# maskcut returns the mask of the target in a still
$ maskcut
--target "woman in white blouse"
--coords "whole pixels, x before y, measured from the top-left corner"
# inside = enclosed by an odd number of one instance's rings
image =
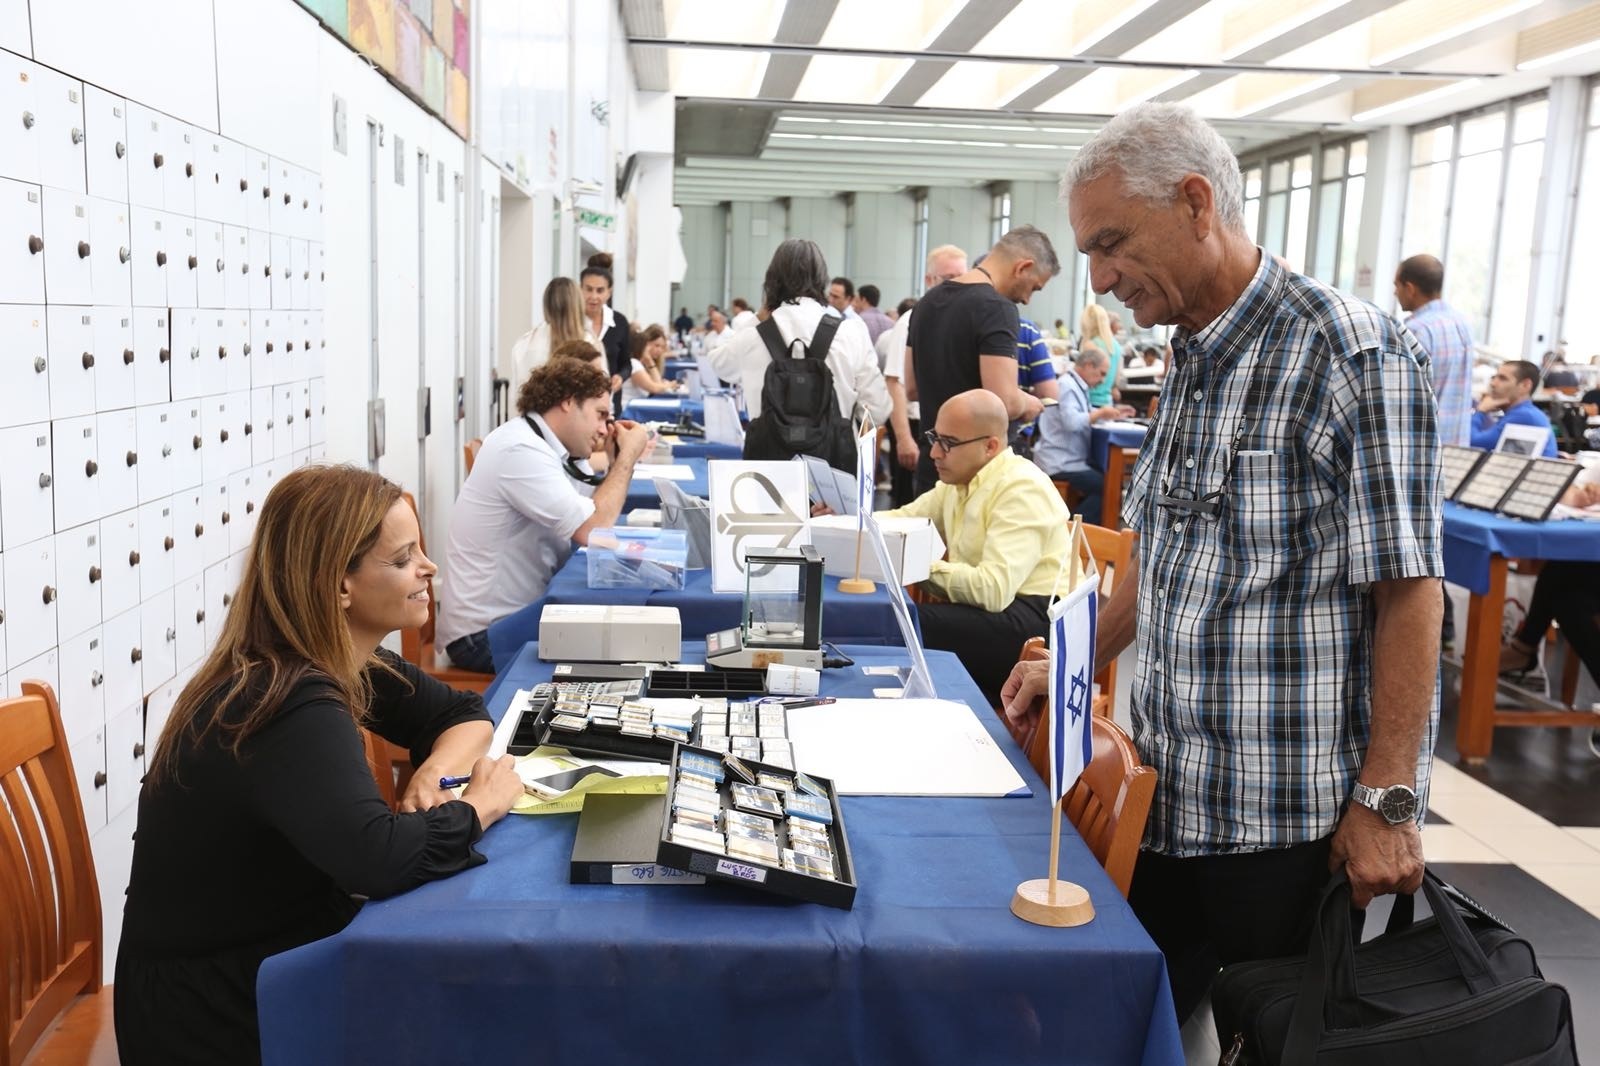
[[[598,340],[591,336],[584,322],[582,297],[578,285],[569,277],[556,277],[547,285],[542,298],[543,320],[516,341],[509,354],[497,367],[498,375],[510,381],[513,395],[532,372],[547,363],[552,351],[564,343],[576,340],[587,340],[598,347]]]

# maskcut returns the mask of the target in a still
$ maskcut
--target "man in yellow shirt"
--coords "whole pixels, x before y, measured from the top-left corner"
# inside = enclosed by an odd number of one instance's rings
[[[1008,419],[1003,402],[992,392],[977,389],[959,394],[941,406],[934,429],[925,434],[940,483],[905,507],[886,512],[890,516],[929,517],[948,547],[946,559],[934,562],[923,589],[947,602],[922,604],[919,611],[925,646],[956,652],[991,704],[998,704],[1000,689],[1027,638],[1047,632],[1047,608],[1067,551],[1069,513],[1046,473],[1007,447]]]

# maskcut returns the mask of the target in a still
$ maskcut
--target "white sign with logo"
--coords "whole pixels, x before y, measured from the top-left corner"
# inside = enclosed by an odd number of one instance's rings
[[[746,586],[745,556],[778,549],[797,549],[808,542],[809,495],[805,465],[787,461],[750,461],[713,460],[708,464],[711,514],[712,558],[712,586],[714,592],[744,593]]]

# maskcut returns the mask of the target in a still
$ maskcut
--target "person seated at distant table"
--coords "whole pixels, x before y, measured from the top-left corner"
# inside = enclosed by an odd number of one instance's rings
[[[420,626],[428,616],[427,587],[436,568],[421,551],[418,523],[400,488],[377,474],[349,466],[307,466],[289,473],[266,496],[235,600],[217,645],[183,690],[155,746],[139,800],[131,874],[115,971],[114,1015],[118,1050],[124,1064],[245,1063],[261,1061],[255,994],[256,973],[266,957],[338,932],[357,914],[361,899],[388,897],[486,861],[473,847],[485,829],[506,814],[524,790],[510,757],[486,758],[493,730],[479,696],[450,689],[378,645],[392,630]],[[416,771],[396,813],[382,799],[365,755],[362,725],[409,749]],[[439,787],[441,777],[471,772],[460,798]]]
[[[1146,345],[1140,348],[1135,358],[1122,371],[1123,378],[1130,383],[1147,384],[1160,382],[1165,377],[1165,366],[1160,349],[1152,345]]]
[[[1539,648],[1553,620],[1559,626],[1563,636],[1593,677],[1600,681],[1600,562],[1550,560],[1543,563],[1538,575],[1523,624],[1500,652],[1499,673],[1508,676],[1524,675],[1539,666]],[[1570,485],[1560,502],[1577,509],[1600,507],[1600,482],[1590,481]]]
[[[1547,432],[1542,453],[1544,457],[1555,458],[1557,454],[1552,427],[1548,417],[1532,403],[1530,398],[1540,381],[1540,370],[1535,364],[1522,360],[1508,360],[1496,369],[1472,417],[1470,441],[1472,447],[1489,450],[1495,449],[1507,425],[1520,425],[1544,428]]]
[[[1048,605],[1068,549],[1069,512],[1044,472],[1006,446],[1008,418],[1004,403],[993,392],[977,389],[958,394],[941,406],[934,429],[925,434],[940,483],[904,507],[884,512],[885,516],[929,517],[948,548],[946,559],[933,562],[922,588],[947,602],[920,604],[921,629],[926,647],[955,652],[992,705],[998,700],[1000,689],[1026,638],[1046,634]]]
[[[663,394],[677,394],[678,384],[664,380],[663,371],[668,348],[665,331],[658,325],[652,325],[633,333],[631,340],[632,357],[630,374],[622,383],[621,402],[623,407],[636,400]]]
[[[1104,524],[1102,513],[1104,474],[1090,465],[1091,428],[1095,423],[1133,415],[1133,408],[1113,405],[1093,406],[1090,397],[1092,391],[1109,373],[1109,359],[1103,350],[1091,346],[1081,350],[1073,367],[1064,378],[1060,403],[1044,407],[1037,424],[1033,462],[1053,480],[1066,482],[1083,495],[1077,510],[1086,522]]]
[[[458,667],[491,674],[494,666],[487,637],[488,626],[541,598],[552,575],[568,560],[576,545],[586,545],[591,530],[613,526],[621,513],[637,460],[650,445],[650,432],[632,421],[611,419],[608,374],[577,359],[558,359],[531,374],[516,399],[521,417],[504,423],[488,434],[452,512],[445,557],[448,592],[437,609],[436,640]],[[604,477],[595,473],[588,456],[603,449],[611,459]]]

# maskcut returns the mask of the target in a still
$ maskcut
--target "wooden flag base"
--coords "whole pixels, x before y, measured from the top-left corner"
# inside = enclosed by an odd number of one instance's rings
[[[857,577],[857,578],[840,579],[839,588],[841,592],[852,594],[872,594],[876,588],[875,582]]]
[[[1086,890],[1074,883],[1057,880],[1054,903],[1050,896],[1050,881],[1047,877],[1024,882],[1017,887],[1011,905],[1012,912],[1020,918],[1034,924],[1053,927],[1068,927],[1086,924],[1095,917],[1094,907]]]

